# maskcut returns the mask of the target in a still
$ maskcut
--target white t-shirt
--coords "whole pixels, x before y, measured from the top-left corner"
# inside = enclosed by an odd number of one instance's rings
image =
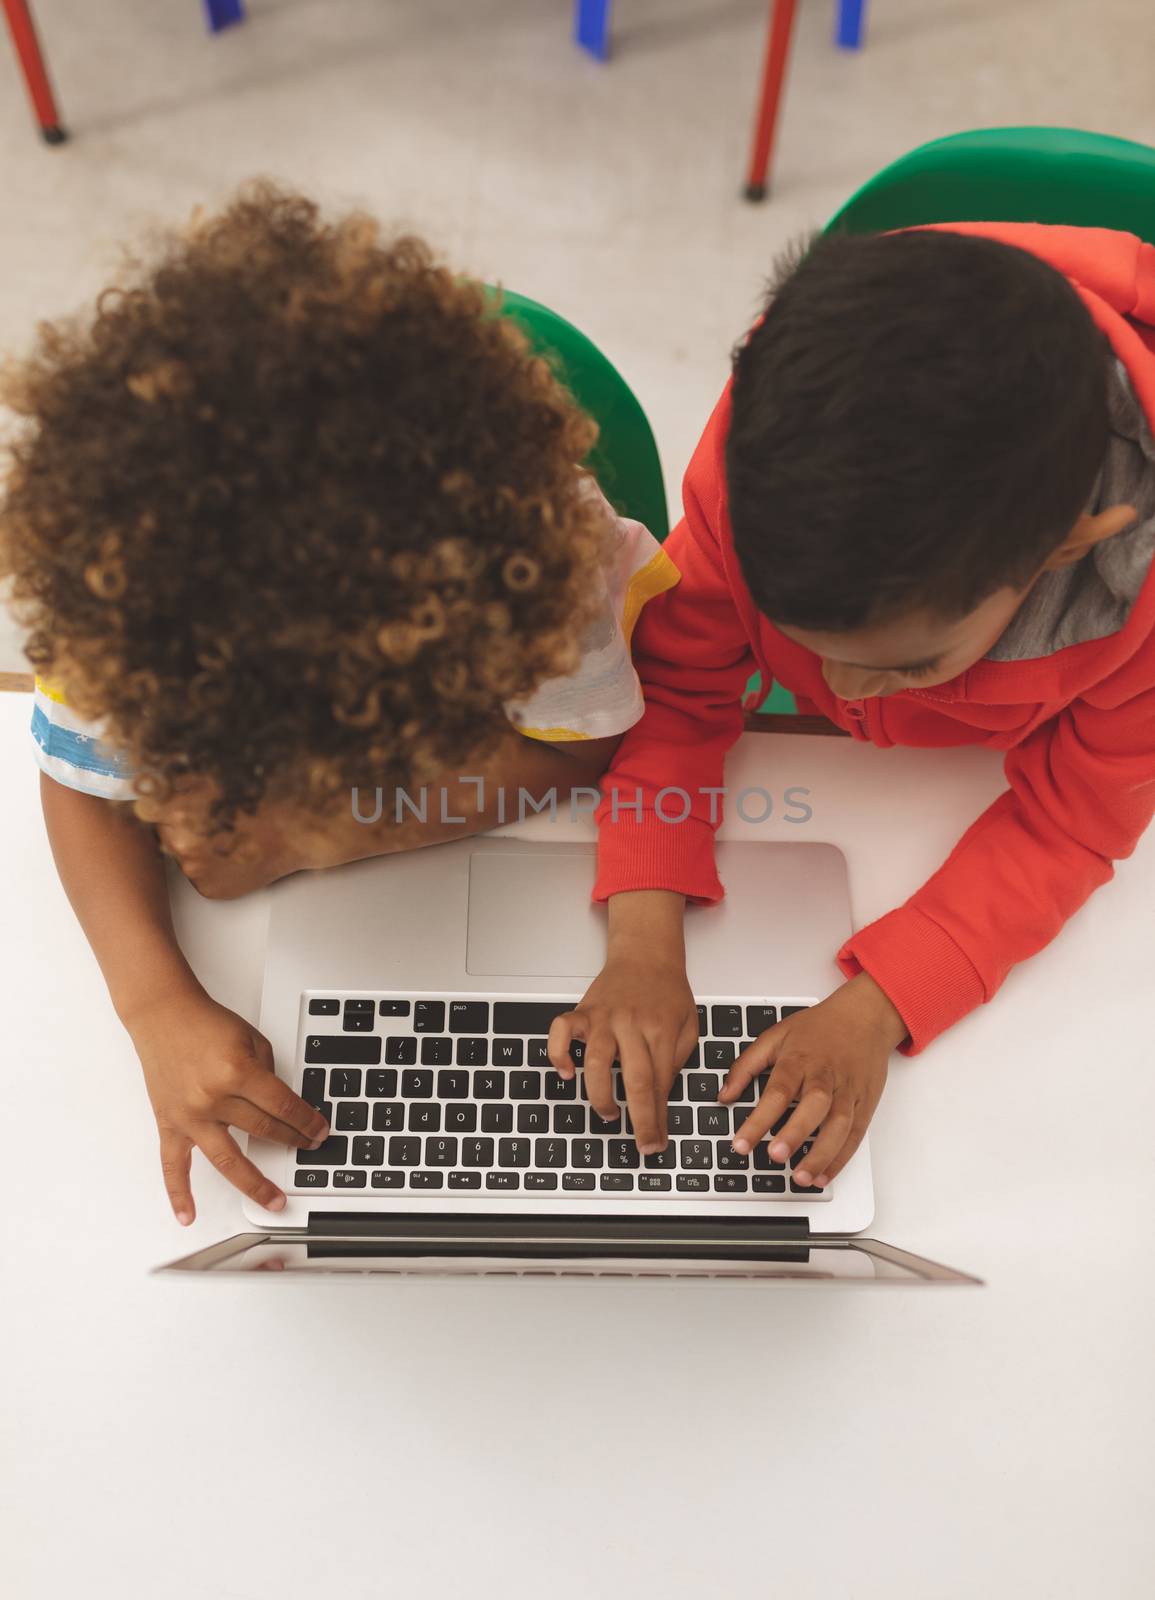
[[[650,598],[674,586],[681,577],[669,556],[641,523],[618,515],[589,480],[614,528],[602,581],[605,589],[601,607],[582,639],[580,664],[570,675],[546,681],[528,699],[506,707],[513,723],[524,736],[549,743],[602,738],[622,733],[640,719],[644,708],[641,686],[630,657],[630,639],[639,614]],[[77,717],[57,693],[37,679],[32,725],[36,761],[49,776],[66,786],[110,799],[130,800],[135,797],[132,771],[115,750],[101,740],[101,725]]]

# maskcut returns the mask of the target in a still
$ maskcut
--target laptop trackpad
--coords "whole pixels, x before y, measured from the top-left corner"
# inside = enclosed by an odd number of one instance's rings
[[[605,961],[606,907],[590,904],[596,864],[594,848],[552,852],[539,846],[520,851],[498,852],[476,851],[470,857],[466,965],[468,973],[479,976],[545,976],[593,978]]]

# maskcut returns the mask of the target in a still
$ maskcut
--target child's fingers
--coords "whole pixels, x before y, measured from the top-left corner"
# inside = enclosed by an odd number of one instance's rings
[[[825,1117],[803,1164],[796,1169],[794,1175],[799,1184],[812,1185],[817,1174],[828,1174],[830,1165],[838,1157],[850,1134],[855,1119],[855,1105],[848,1093],[835,1097],[830,1110]]]
[[[864,1116],[860,1107],[853,1125],[837,1156],[821,1169],[808,1158],[805,1170],[815,1172],[814,1182],[820,1187],[826,1187],[847,1165],[860,1145],[869,1125],[869,1118]],[[797,1172],[798,1182],[806,1181]]]
[[[766,1088],[757,1104],[736,1132],[733,1143],[735,1150],[741,1154],[748,1154],[755,1144],[764,1139],[795,1097],[801,1082],[802,1074],[801,1067],[787,1058],[775,1065]]]
[[[574,1010],[557,1016],[551,1025],[547,1040],[547,1054],[553,1068],[561,1077],[566,1078],[573,1076],[575,1069],[570,1053],[570,1046],[573,1040],[586,1040],[589,1023],[588,1015],[578,1007]]]
[[[278,1143],[294,1148],[315,1148],[323,1142],[325,1134],[307,1134],[275,1117],[260,1106],[244,1098],[229,1095],[214,1111],[224,1123],[241,1130],[255,1138]]]
[[[664,1117],[659,1117],[659,1105],[664,1106],[665,1095],[658,1087],[658,1082],[668,1082],[672,1074],[674,1041],[656,1045],[640,1033],[631,1032],[620,1040],[622,1072],[635,1140],[641,1154],[655,1153],[665,1148],[667,1137]]]
[[[231,1100],[246,1101],[269,1118],[271,1122],[281,1124],[297,1135],[282,1141],[296,1145],[319,1142],[329,1135],[329,1125],[320,1113],[297,1095],[267,1067],[257,1066],[244,1074]],[[247,1123],[236,1123],[252,1133]],[[275,1133],[260,1137],[280,1138]],[[227,1121],[236,1121],[230,1114]]]
[[[832,1101],[832,1089],[828,1086],[813,1083],[798,1098],[798,1105],[771,1143],[770,1150],[771,1159],[780,1162],[786,1162],[795,1151],[819,1126],[829,1111]]]
[[[605,1120],[614,1121],[618,1113],[613,1089],[612,1072],[614,1062],[617,1057],[617,1044],[614,1033],[604,1024],[600,1026],[595,1022],[589,1030],[582,1062],[586,1092],[593,1106]]]
[[[743,1090],[749,1082],[772,1065],[786,1034],[778,1032],[782,1025],[778,1024],[758,1036],[736,1059],[729,1069],[720,1090],[719,1099],[726,1103]]]
[[[192,1194],[190,1176],[192,1143],[188,1138],[162,1129],[160,1139],[160,1156],[166,1190],[176,1219],[182,1226],[188,1226],[195,1219],[195,1205]]]
[[[196,1140],[201,1151],[217,1170],[240,1191],[267,1209],[278,1211],[284,1208],[286,1201],[284,1194],[243,1155],[236,1143],[223,1126],[216,1124],[205,1127]]]

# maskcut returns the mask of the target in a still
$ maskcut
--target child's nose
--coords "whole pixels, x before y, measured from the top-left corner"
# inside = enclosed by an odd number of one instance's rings
[[[849,700],[872,697],[882,692],[887,687],[888,673],[853,667],[839,662],[823,661],[823,674],[829,687],[835,695],[842,699]]]

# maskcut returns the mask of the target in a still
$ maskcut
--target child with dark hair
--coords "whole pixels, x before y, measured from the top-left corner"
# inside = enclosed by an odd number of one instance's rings
[[[769,1135],[772,1160],[787,1161],[813,1136],[795,1181],[825,1187],[856,1150],[883,1091],[891,1050],[917,1051],[997,990],[1011,968],[1044,946],[1136,843],[1155,810],[1155,248],[1125,233],[1036,225],[955,224],[878,236],[824,236],[786,266],[695,454],[685,479],[685,517],[668,542],[683,581],[648,610],[634,641],[648,709],[621,745],[603,787],[598,897],[610,900],[608,961],[576,1012],[555,1022],[549,1054],[566,1072],[570,1038],[585,1038],[585,1083],[600,1114],[612,1111],[609,1065],[619,1056],[639,1144],[650,1152],[666,1145],[666,1092],[698,1036],[682,947],[683,905],[720,899],[707,788],[720,784],[724,754],[742,730],[742,689],[754,668],[861,741],[931,747],[975,743],[1004,751],[1008,789],[969,829],[941,869],[903,905],[855,934],[837,955],[847,982],[821,1003],[782,1020],[742,1052],[720,1090],[727,1102],[769,1068],[766,1087],[733,1141],[740,1158]],[[654,806],[663,785],[700,796],[687,822],[665,827]]]
[[[160,247],[101,296],[93,319],[43,328],[34,356],[9,371],[3,397],[19,418],[0,517],[0,576],[8,576],[38,676],[33,728],[48,830],[62,880],[139,1055],[158,1124],[165,1181],[178,1219],[191,1222],[190,1154],[194,1145],[247,1195],[277,1210],[285,1199],[240,1152],[229,1127],[295,1146],[320,1144],[325,1120],[275,1076],[268,1042],[202,990],[174,940],[161,857],[166,850],[205,895],[230,898],[292,872],[435,843],[512,818],[523,791],[536,800],[594,786],[621,734],[644,709],[628,646],[634,618],[678,573],[643,526],[616,515],[582,466],[597,431],[489,293],[438,264],[419,240],[382,241],[372,220],[356,213],[327,223],[308,199],[261,184]],[[351,803],[356,788],[384,791],[383,807]]]

